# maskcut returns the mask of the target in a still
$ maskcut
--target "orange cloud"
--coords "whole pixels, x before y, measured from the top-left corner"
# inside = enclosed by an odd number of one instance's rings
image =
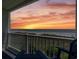
[[[62,5],[64,6],[58,5],[47,5],[49,6],[44,6],[42,7],[41,5],[39,9],[37,6],[37,9],[33,9],[27,8],[29,9],[25,8],[27,10],[23,11],[23,8],[21,11],[20,9],[18,14],[17,12],[19,11],[11,13],[11,29],[75,29],[75,23],[76,19],[75,16],[76,18],[75,5]]]

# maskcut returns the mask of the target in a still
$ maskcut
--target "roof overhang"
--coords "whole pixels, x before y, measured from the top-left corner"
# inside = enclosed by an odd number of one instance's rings
[[[3,9],[8,10],[12,10],[20,7],[24,5],[27,5],[36,1],[38,0],[3,0],[2,3]]]

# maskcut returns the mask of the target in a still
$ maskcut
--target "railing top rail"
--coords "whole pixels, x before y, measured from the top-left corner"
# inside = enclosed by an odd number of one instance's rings
[[[53,39],[51,38],[61,39],[74,40],[74,37],[70,37],[64,36],[53,34],[52,35],[48,34],[42,34],[30,33],[23,33],[15,32],[13,33],[8,33],[10,34],[14,34],[21,35],[34,36],[46,38],[50,38]]]

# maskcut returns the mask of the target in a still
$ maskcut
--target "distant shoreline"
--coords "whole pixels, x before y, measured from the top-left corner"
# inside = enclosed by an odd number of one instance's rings
[[[12,29],[7,32],[77,32],[76,28],[75,30],[73,29],[42,29],[44,30],[36,29]]]

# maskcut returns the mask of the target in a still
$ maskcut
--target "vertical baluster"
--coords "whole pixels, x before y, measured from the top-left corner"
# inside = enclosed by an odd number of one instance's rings
[[[39,51],[40,49],[40,43],[41,45],[40,40],[40,36],[39,39]]]
[[[35,45],[34,36],[32,38],[32,54],[34,51]]]
[[[44,46],[45,48],[44,43],[44,38],[46,37],[42,37],[42,51],[44,51]]]
[[[32,53],[32,38],[33,38],[32,36],[30,41],[31,45],[31,55]]]
[[[35,40],[33,35],[33,52],[35,48]]]
[[[45,41],[45,37],[44,40],[44,52],[46,52],[45,47],[46,49]]]
[[[47,37],[48,45],[48,55],[50,58],[50,41]]]
[[[45,39],[45,50],[47,56],[47,49],[46,38]]]
[[[46,43],[47,55],[48,57],[48,42],[46,37]]]
[[[28,53],[28,34],[27,36],[27,55]]]
[[[35,40],[33,35],[33,53],[35,49]]]
[[[36,44],[36,50],[38,50],[38,41],[37,36],[35,36]]]
[[[54,38],[53,41],[53,56],[54,54],[54,49],[55,45],[54,47],[55,43],[54,45]]]
[[[41,36],[40,39],[41,49],[42,51],[42,41]]]
[[[54,43],[53,45],[53,39],[51,39],[51,50],[52,54],[51,52],[53,58],[53,49],[52,51],[53,47]]]
[[[51,55],[51,49],[50,42],[50,38],[48,39],[49,41],[49,58]]]
[[[35,45],[35,51],[36,49],[36,40],[34,35]]]
[[[46,38],[45,40],[45,52],[47,56],[46,49]]]
[[[35,51],[37,49],[37,45],[36,44],[37,40],[35,36],[34,35],[35,43]]]
[[[43,37],[41,37],[41,46],[43,52]]]
[[[45,52],[46,51],[45,48],[45,36],[43,39],[43,51]]]
[[[30,54],[30,37],[29,35],[28,42],[28,50]]]
[[[30,54],[31,52],[31,42],[32,38],[31,40],[32,36],[31,35],[30,40]]]
[[[38,42],[38,51],[40,48],[40,41],[39,36],[37,36]]]
[[[65,48],[65,40],[63,40],[63,48]],[[62,59],[64,58],[64,53],[62,51],[62,56],[61,54]]]
[[[39,40],[37,35],[37,48],[39,51]]]
[[[38,49],[38,39],[36,35],[36,39],[37,51]]]
[[[53,44],[52,39],[50,39],[50,51],[51,49],[50,54],[51,52],[50,56],[52,57],[53,56],[52,53],[53,53],[52,50],[52,42]]]
[[[57,46],[60,47],[59,41],[61,40],[59,39],[57,39],[57,43],[58,41]]]

